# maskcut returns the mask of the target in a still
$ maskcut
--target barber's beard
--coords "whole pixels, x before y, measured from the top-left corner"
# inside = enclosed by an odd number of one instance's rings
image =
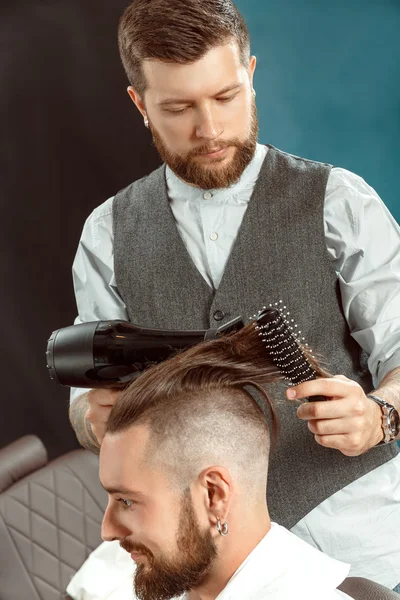
[[[137,552],[146,556],[146,563],[138,564],[134,577],[134,592],[139,600],[171,600],[200,585],[205,581],[211,570],[217,557],[217,549],[211,535],[210,531],[201,532],[189,493],[185,493],[182,500],[177,541],[177,554],[172,557],[156,557],[146,546],[131,543],[127,540],[121,542],[121,546],[128,552]]]
[[[149,126],[153,137],[154,144],[162,159],[178,177],[188,183],[201,189],[217,189],[226,188],[237,183],[254,156],[258,139],[259,127],[256,104],[253,99],[249,136],[245,141],[240,141],[237,137],[230,140],[218,140],[213,144],[205,144],[183,156],[170,151],[165,145],[162,139],[150,122]],[[210,159],[210,164],[201,164],[202,159],[196,159],[196,156],[212,151],[216,146],[220,149],[234,146],[234,155],[232,159],[220,158]]]

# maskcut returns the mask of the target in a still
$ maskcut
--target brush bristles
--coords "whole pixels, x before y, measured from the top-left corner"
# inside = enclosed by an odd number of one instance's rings
[[[293,386],[314,379],[318,376],[329,376],[328,372],[321,368],[312,352],[294,321],[290,316],[290,313],[282,301],[264,308],[253,317],[255,330],[263,344],[268,357],[284,376],[289,385]]]

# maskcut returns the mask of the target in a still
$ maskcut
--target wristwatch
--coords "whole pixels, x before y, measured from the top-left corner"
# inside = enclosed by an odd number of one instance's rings
[[[384,435],[384,439],[377,445],[385,444],[390,442],[394,440],[398,435],[400,431],[400,417],[399,413],[394,406],[388,403],[380,398],[374,394],[367,394],[367,396],[380,405],[382,413],[382,428]]]

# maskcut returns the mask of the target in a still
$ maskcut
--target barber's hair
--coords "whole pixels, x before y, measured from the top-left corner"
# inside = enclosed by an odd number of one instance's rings
[[[119,22],[118,41],[121,58],[129,81],[143,99],[147,84],[143,69],[143,60],[150,59],[185,64],[193,63],[202,58],[211,49],[234,40],[238,45],[243,65],[248,69],[250,56],[250,41],[248,29],[242,16],[231,0],[135,0],[126,9]]]
[[[132,382],[115,404],[110,414],[106,434],[114,434],[141,425],[146,425],[149,430],[148,459],[162,465],[163,471],[183,489],[201,472],[205,465],[225,465],[245,489],[265,490],[271,437],[275,439],[277,432],[277,421],[275,409],[264,386],[284,378],[269,359],[253,322],[236,333],[196,345],[149,369]],[[257,391],[257,402],[248,391],[252,389]],[[269,415],[271,435],[267,423],[265,412]]]

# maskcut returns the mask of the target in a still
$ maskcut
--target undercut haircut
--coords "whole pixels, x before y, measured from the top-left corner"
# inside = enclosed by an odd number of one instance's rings
[[[135,426],[147,425],[150,433],[146,459],[162,468],[179,487],[185,490],[206,466],[216,465],[225,466],[243,488],[253,492],[265,493],[270,445],[271,438],[275,440],[278,428],[275,410],[263,385],[284,378],[266,358],[265,351],[254,325],[251,323],[237,333],[199,344],[155,366],[151,367],[131,383],[113,407],[108,422],[106,435],[125,431]],[[251,388],[257,391],[258,402],[250,392]],[[266,411],[271,425],[271,436],[265,415]]]
[[[123,65],[130,83],[144,100],[147,84],[143,69],[143,61],[151,59],[174,63],[189,64],[200,60],[212,48],[226,44],[233,40],[237,43],[243,65],[248,69],[250,60],[250,41],[249,32],[243,17],[231,0],[135,0],[124,12],[120,20],[118,32],[118,44]]]

